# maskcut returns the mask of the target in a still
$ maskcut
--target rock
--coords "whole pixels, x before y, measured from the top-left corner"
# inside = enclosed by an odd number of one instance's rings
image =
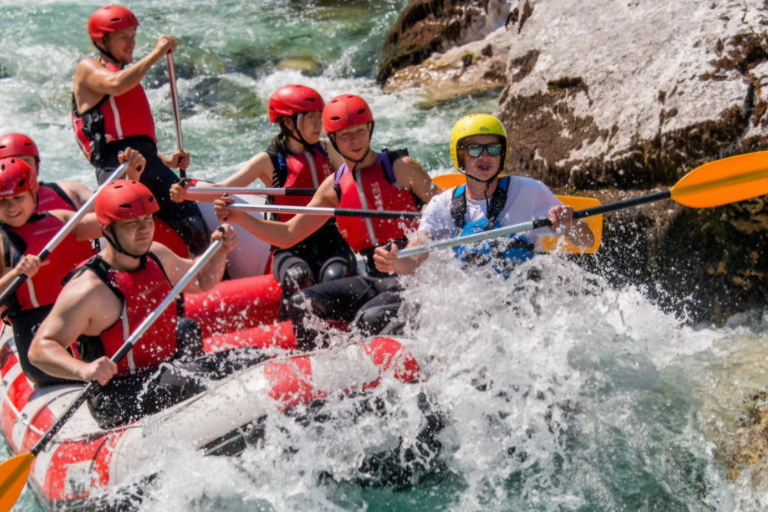
[[[421,62],[435,52],[443,52],[455,46],[482,39],[492,31],[502,26],[508,14],[506,3],[502,0],[413,0],[406,7],[386,35],[382,51],[377,79],[380,83],[384,83],[397,70]]]
[[[316,76],[320,73],[321,69],[319,64],[309,57],[304,58],[286,58],[276,64],[275,69],[279,70],[284,69],[294,70],[302,72],[304,74],[311,76]]]
[[[497,113],[511,138],[506,171],[539,179],[559,191],[615,200],[669,187],[689,171],[712,160],[768,148],[768,4],[762,0],[654,0],[513,0],[504,16],[485,11],[485,29],[468,31],[471,9],[483,16],[480,2],[445,2],[412,0],[388,35],[379,76],[387,90],[421,86],[433,100],[502,88]],[[768,215],[761,200],[699,211],[683,208],[668,201],[607,216],[603,247],[589,266],[607,273],[618,283],[641,284],[660,305],[692,321],[711,319],[722,321],[735,312],[763,305],[768,301]]]

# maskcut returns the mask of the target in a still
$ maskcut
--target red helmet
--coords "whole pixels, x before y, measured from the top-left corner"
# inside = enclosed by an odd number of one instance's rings
[[[91,16],[88,22],[88,30],[91,40],[103,39],[108,33],[127,28],[139,26],[139,22],[130,10],[122,6],[115,5],[98,8]]]
[[[133,180],[116,180],[104,188],[95,199],[95,210],[97,221],[102,224],[108,226],[116,221],[128,220],[155,213],[160,210],[157,202],[151,192],[145,185]]]
[[[0,197],[7,197],[17,195],[27,191],[31,191],[36,193],[39,189],[36,173],[29,164],[18,158],[5,158],[0,161]]]
[[[322,111],[325,105],[323,100],[319,93],[313,89],[302,85],[287,85],[278,89],[269,99],[268,108],[270,123],[274,124],[281,116],[292,116],[297,113],[303,112]]]
[[[355,95],[345,94],[336,97],[329,102],[323,111],[323,125],[326,135],[348,128],[359,125],[374,122],[373,115],[367,103],[360,97]]]
[[[33,140],[27,136],[19,133],[11,133],[0,137],[0,159],[16,156],[33,156],[39,161],[40,159],[38,150]]]

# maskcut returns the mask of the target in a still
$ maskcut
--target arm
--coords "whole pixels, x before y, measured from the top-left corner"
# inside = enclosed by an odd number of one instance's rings
[[[100,95],[120,96],[138,85],[149,70],[157,61],[176,48],[176,40],[170,36],[161,36],[154,49],[146,56],[131,66],[116,72],[108,70],[96,59],[85,59],[77,66],[74,79],[76,96],[80,85]],[[83,111],[94,106],[90,104],[83,105],[78,100],[78,109]]]
[[[71,180],[62,180],[56,182],[69,198],[77,209],[81,208],[84,203],[93,195],[93,191],[82,183]]]
[[[102,332],[119,316],[120,305],[118,300],[104,285],[84,275],[74,279],[63,289],[52,310],[41,325],[30,346],[28,354],[31,363],[50,375],[61,378],[89,382],[95,380],[104,386],[117,372],[117,366],[105,356],[89,363],[74,358],[66,349],[82,334],[94,334]],[[102,318],[94,316],[98,310]]]
[[[227,207],[235,202],[232,198],[225,197],[214,202],[216,213],[220,221],[230,221],[238,224],[260,239],[272,245],[282,248],[290,248],[305,239],[325,224],[329,218],[328,216],[299,214],[286,222],[269,221],[256,218],[241,210],[231,210]],[[338,199],[333,187],[335,176],[331,175],[325,179],[307,206],[314,207],[338,207]]]
[[[426,204],[440,191],[420,164],[410,157],[404,157],[395,161],[393,168],[396,179],[395,186],[401,189],[409,190],[418,197]]]
[[[102,236],[101,226],[96,219],[95,213],[89,213],[84,216],[74,227],[71,234],[79,241],[98,239]],[[66,223],[77,213],[67,210],[54,210],[47,213]]]
[[[267,187],[271,186],[272,182],[274,169],[271,160],[266,152],[262,152],[249,159],[236,173],[218,183],[199,182],[194,186],[209,187],[246,187],[258,179]],[[192,199],[186,192],[190,185],[187,181],[183,186],[180,184],[173,184],[170,189],[170,197],[175,202],[181,202],[187,200],[191,200],[209,202],[213,202],[214,198],[209,198],[203,197]]]
[[[224,240],[223,246],[199,272],[194,280],[184,289],[184,293],[199,293],[209,290],[218,284],[223,277],[227,261],[227,256],[237,245],[237,236],[231,225],[221,225],[213,234],[210,240],[215,241],[220,239]],[[159,243],[152,243],[152,250],[161,261],[169,278],[174,285],[179,282],[194,264],[197,259],[193,260],[179,257],[169,249]]]

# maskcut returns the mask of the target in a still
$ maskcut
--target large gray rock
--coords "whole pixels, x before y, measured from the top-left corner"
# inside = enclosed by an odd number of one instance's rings
[[[501,95],[499,110],[512,138],[511,164],[555,185],[626,187],[673,183],[684,172],[711,159],[733,153],[765,137],[764,106],[761,89],[766,67],[760,65],[766,58],[765,25],[768,21],[768,12],[762,0],[703,2],[699,0],[680,0],[645,2],[634,0],[525,0],[532,12],[522,29],[506,31],[511,40],[507,73],[509,84]]]
[[[761,0],[514,0],[507,5],[481,15],[483,30],[464,30],[464,41],[421,30],[421,45],[431,50],[389,66],[385,88],[421,87],[436,98],[491,88],[502,88],[497,112],[511,137],[507,171],[540,179],[558,191],[596,196],[605,201],[638,195],[674,184],[684,173],[714,159],[768,148],[768,3]],[[763,199],[698,212],[667,202],[630,210],[607,218],[602,254],[589,263],[597,269],[607,269],[616,279],[644,285],[658,301],[690,319],[724,319],[732,313],[768,302],[768,212]],[[451,12],[441,12],[434,0],[428,17],[435,25],[456,19],[457,4],[476,5],[475,1],[449,1]],[[398,27],[400,40],[413,40],[407,26]],[[504,74],[489,71],[503,61]],[[426,1],[414,0],[409,7]]]

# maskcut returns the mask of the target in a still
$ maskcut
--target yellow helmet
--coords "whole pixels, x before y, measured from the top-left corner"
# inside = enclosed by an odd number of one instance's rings
[[[463,163],[459,161],[458,148],[461,140],[467,137],[475,135],[496,135],[502,138],[503,147],[504,146],[501,157],[501,166],[500,171],[504,169],[508,141],[506,132],[501,122],[495,117],[489,114],[471,114],[462,118],[454,125],[451,136],[450,149],[451,157],[455,167],[459,172],[464,172]]]

